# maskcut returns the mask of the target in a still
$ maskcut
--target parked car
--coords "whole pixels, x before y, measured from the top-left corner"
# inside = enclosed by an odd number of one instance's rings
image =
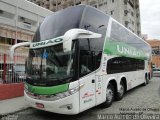
[[[160,68],[153,68],[153,76],[156,77],[160,76]]]
[[[14,67],[13,65],[12,72],[12,81],[16,82],[25,81],[26,77],[25,70],[25,66],[19,65],[15,65]]]

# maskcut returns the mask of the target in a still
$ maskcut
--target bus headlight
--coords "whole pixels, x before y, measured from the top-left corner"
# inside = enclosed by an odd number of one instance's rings
[[[79,87],[76,87],[74,88],[62,93],[56,94],[57,97],[63,98],[71,95],[77,92],[78,90],[79,92]]]

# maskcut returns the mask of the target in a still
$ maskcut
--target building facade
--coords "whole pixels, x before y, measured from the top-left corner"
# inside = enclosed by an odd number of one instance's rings
[[[156,65],[156,67],[160,67],[160,40],[145,40],[151,45],[152,49],[152,63]]]
[[[110,15],[118,21],[129,29],[133,32],[140,36],[141,36],[141,28],[140,17],[139,0],[28,0],[38,5],[46,8],[49,9],[54,12],[65,8],[67,7],[76,5],[81,4],[85,4],[90,5],[96,8],[97,8],[105,13]]]
[[[18,43],[22,41],[30,41],[32,38],[34,34],[34,33],[41,22],[43,21],[44,17],[52,13],[52,12],[46,9],[32,3],[24,0],[1,0],[0,3],[0,38],[0,44],[6,42],[6,44],[11,44]]]
[[[31,2],[24,0],[0,0],[0,80],[6,76],[7,74],[7,69],[11,69],[12,64],[13,66],[13,62],[14,61],[10,60],[9,53],[9,48],[13,45],[17,43],[28,41],[31,41],[35,32],[37,28],[41,23],[45,17],[46,16],[53,13],[53,12],[49,10],[39,6]],[[17,50],[14,59],[15,64],[24,64],[25,62],[25,57],[27,57],[28,53],[28,49],[26,48],[21,49],[21,48]]]

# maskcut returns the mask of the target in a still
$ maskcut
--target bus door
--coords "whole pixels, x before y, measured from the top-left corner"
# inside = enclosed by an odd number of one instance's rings
[[[103,77],[99,75],[96,75],[96,91],[95,89],[96,93],[96,105],[100,104],[100,102],[101,104],[103,100],[103,96],[102,92],[103,88],[102,81]]]
[[[91,74],[89,74],[84,77],[83,77],[79,80],[80,86],[80,111],[83,111],[94,106],[95,106],[95,73]]]

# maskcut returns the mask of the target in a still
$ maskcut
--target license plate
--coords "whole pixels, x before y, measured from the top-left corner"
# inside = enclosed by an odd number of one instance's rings
[[[44,108],[44,104],[40,103],[36,103],[36,107],[39,108]]]

